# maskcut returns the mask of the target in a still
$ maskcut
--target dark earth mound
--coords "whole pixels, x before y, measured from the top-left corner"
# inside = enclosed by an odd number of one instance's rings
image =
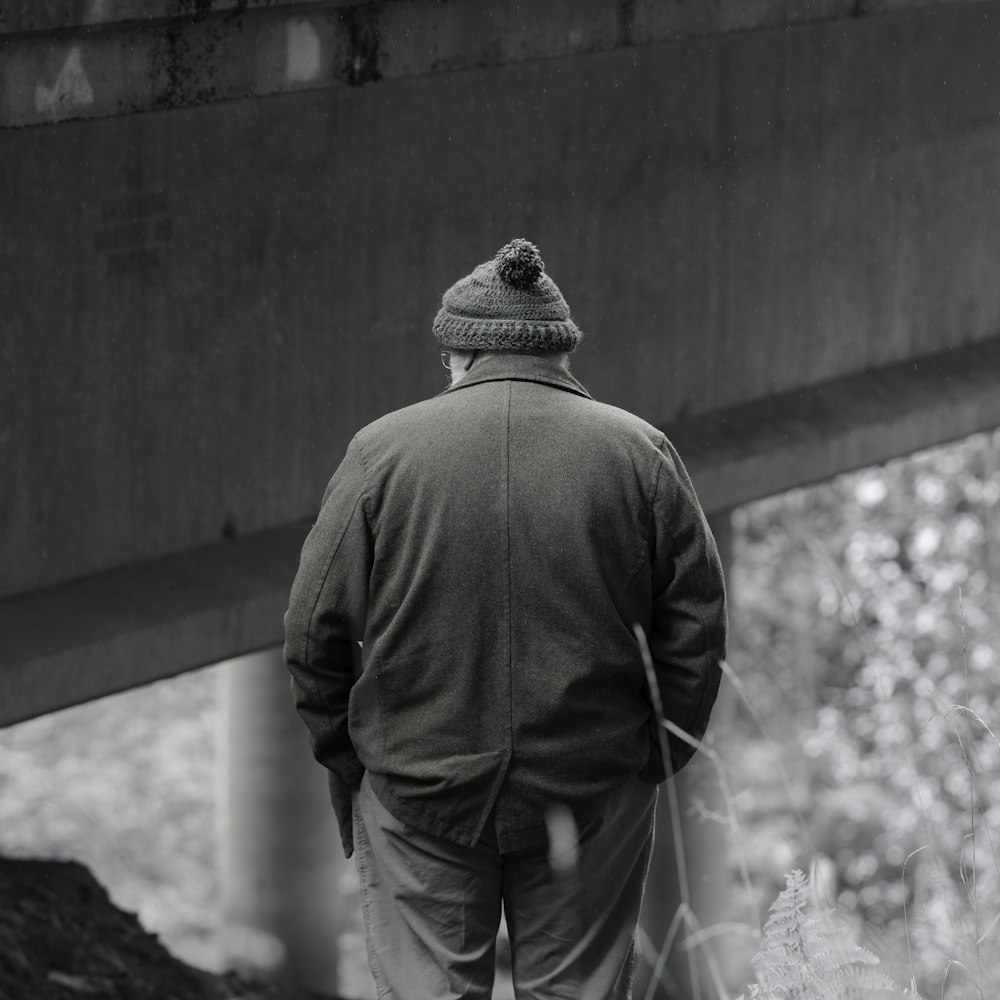
[[[117,909],[101,886],[84,866],[71,862],[0,859],[0,1000],[238,1000],[334,1000],[290,986],[250,982],[234,974],[215,975],[190,968],[169,954],[156,937],[144,931],[135,916]]]

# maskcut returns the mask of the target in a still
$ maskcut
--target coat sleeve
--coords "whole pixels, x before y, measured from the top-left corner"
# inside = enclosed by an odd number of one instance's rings
[[[360,446],[355,437],[325,491],[317,521],[306,538],[284,618],[284,659],[290,674],[294,705],[308,728],[313,755],[329,770],[330,790],[346,852],[350,857],[351,803],[350,789],[359,785],[365,769],[354,751],[348,732],[349,695],[354,682],[355,643],[363,638],[373,546],[365,506],[365,478]]]
[[[664,713],[669,720],[696,740],[703,739],[722,678],[720,662],[726,657],[728,624],[724,575],[716,543],[687,472],[674,446],[665,437],[661,447],[653,504],[652,565],[652,617],[649,644]],[[694,755],[694,747],[672,734],[666,734],[674,773],[680,770]],[[666,731],[657,727],[660,740]]]

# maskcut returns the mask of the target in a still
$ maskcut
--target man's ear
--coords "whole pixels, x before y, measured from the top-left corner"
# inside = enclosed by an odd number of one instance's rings
[[[468,372],[472,365],[478,352],[471,349],[461,349],[452,351],[452,355],[453,359],[457,359],[459,369],[463,372]]]

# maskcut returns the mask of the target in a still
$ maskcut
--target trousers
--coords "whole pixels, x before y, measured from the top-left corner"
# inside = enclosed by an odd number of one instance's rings
[[[518,1000],[630,1000],[636,961],[636,931],[653,842],[657,787],[634,777],[610,794],[599,812],[567,837],[558,837],[545,846],[502,853],[488,833],[471,849],[420,832],[393,816],[372,791],[367,774],[352,794],[354,849],[361,891],[369,963],[379,1000],[490,1000],[494,983],[496,941],[502,906],[510,939],[514,993]]]

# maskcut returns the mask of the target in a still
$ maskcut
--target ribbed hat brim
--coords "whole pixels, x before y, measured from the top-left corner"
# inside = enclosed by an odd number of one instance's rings
[[[490,319],[457,316],[442,306],[434,320],[433,331],[435,337],[443,347],[454,349],[485,350],[523,352],[539,351],[572,352],[583,335],[571,318],[558,320]]]

